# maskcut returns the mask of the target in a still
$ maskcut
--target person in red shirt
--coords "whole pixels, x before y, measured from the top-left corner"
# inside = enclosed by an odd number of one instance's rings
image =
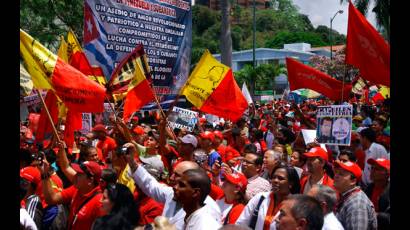
[[[43,194],[48,205],[65,204],[70,204],[67,226],[68,229],[77,230],[87,230],[91,229],[92,225],[97,218],[105,215],[105,212],[101,209],[102,205],[101,201],[103,196],[99,185],[101,174],[101,169],[97,162],[86,161],[81,164],[72,164],[72,168],[76,172],[74,180],[74,185],[60,192],[55,192],[51,185],[50,175],[48,173],[49,164],[45,161],[40,168],[43,187]]]
[[[383,131],[385,129],[386,125],[386,121],[384,117],[382,116],[378,116],[373,122],[371,126],[371,127],[376,133],[376,142],[384,146],[388,152],[390,149],[390,137],[384,134]]]
[[[245,194],[247,185],[247,179],[242,173],[237,172],[230,174],[225,172],[224,176],[226,181],[223,183],[222,188],[224,193],[224,197],[216,201],[221,210],[222,215],[221,224],[225,225],[230,224],[234,224],[242,212],[246,204],[245,198]]]
[[[350,147],[354,153],[357,160],[357,165],[363,170],[364,168],[366,156],[365,153],[362,148],[360,142],[360,135],[356,132],[352,132],[351,135],[351,143]]]
[[[328,155],[326,151],[320,147],[314,147],[303,155],[307,157],[307,167],[310,175],[306,176],[301,179],[301,193],[306,194],[314,184],[319,184],[326,185],[333,188],[333,181],[326,173],[324,169],[325,165],[328,160]]]
[[[225,152],[226,146],[222,144],[222,143],[224,139],[223,134],[219,131],[218,130],[213,132],[214,134],[214,139],[212,143],[213,144],[213,148],[218,152],[221,157],[223,162],[226,162],[225,157]]]
[[[106,128],[101,124],[97,124],[92,130],[94,134],[95,135],[93,136],[99,140],[96,146],[97,148],[101,150],[103,159],[102,159],[105,163],[109,163],[111,162],[111,158],[110,153],[112,154],[115,150],[117,147],[116,141],[112,138],[107,135],[107,133]]]
[[[379,212],[379,200],[382,194],[386,192],[385,190],[390,188],[389,187],[390,167],[390,161],[386,159],[381,158],[377,159],[372,159],[372,158],[367,161],[372,167],[370,177],[372,181],[372,183],[366,188],[365,192],[373,203],[376,212]]]

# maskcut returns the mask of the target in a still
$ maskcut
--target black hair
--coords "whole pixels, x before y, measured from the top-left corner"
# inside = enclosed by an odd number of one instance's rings
[[[274,173],[279,169],[285,169],[287,173],[288,181],[288,182],[291,186],[290,188],[290,192],[291,194],[295,194],[300,193],[301,188],[300,183],[299,175],[298,174],[294,167],[291,166],[285,163],[281,162],[272,172],[272,173],[269,178],[273,178]]]
[[[211,190],[211,182],[206,172],[201,168],[197,168],[199,169],[192,169],[186,170],[183,174],[187,176],[188,176],[188,181],[189,185],[193,188],[199,188],[201,192],[200,199],[200,204],[204,204],[204,202],[206,198],[209,194]]]
[[[341,155],[347,155],[349,160],[349,161],[356,162],[357,159],[356,158],[355,154],[349,149],[344,149],[339,153],[339,157]]]
[[[366,129],[361,130],[360,135],[365,138],[369,140],[372,143],[376,141],[376,135],[375,131],[370,128],[366,128]]]
[[[137,226],[140,218],[137,206],[134,200],[133,195],[129,189],[129,188],[122,184],[116,183],[106,187],[105,191],[107,191],[108,196],[109,200],[113,203],[113,206],[110,213],[107,215],[97,219],[94,225],[93,229],[132,229]]]
[[[105,169],[103,169],[101,175],[101,179],[102,179],[109,184],[115,184],[118,178],[117,173],[115,169],[107,168]]]
[[[254,133],[255,138],[256,140],[260,140],[263,139],[263,132],[260,130],[256,130]]]
[[[253,144],[246,144],[244,147],[244,148],[243,152],[246,153],[251,153],[256,154],[257,152],[257,147]]]
[[[22,163],[23,161],[23,165],[26,166],[30,165],[33,162],[34,158],[33,158],[31,153],[30,150],[22,148],[21,147],[19,151],[20,153],[20,158]]]
[[[231,132],[233,138],[238,137],[241,135],[241,130],[238,128],[233,128]]]
[[[319,202],[314,198],[307,195],[296,194],[288,197],[288,200],[293,200],[295,202],[291,209],[291,213],[296,220],[301,218],[305,218],[307,222],[307,229],[310,230],[322,229],[324,221],[324,216],[323,211]]]
[[[328,121],[332,121],[334,120],[330,117],[323,117],[321,121],[322,126],[324,124],[322,123],[326,120]]]
[[[288,144],[289,144],[295,141],[296,137],[295,135],[290,129],[286,128],[283,128],[279,130],[284,136],[285,140],[282,141],[283,142],[283,143],[280,143],[281,142],[281,141],[278,142],[281,144],[285,145]]]

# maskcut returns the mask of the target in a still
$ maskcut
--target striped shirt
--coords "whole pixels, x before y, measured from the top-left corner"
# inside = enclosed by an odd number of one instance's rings
[[[42,224],[43,210],[42,204],[40,200],[39,196],[38,196],[34,194],[27,197],[26,204],[26,209],[31,218],[32,218],[37,226],[38,229],[40,229]]]
[[[342,203],[340,204],[336,214],[337,217],[343,226],[347,230],[377,230],[377,218],[375,210],[373,205],[366,195],[362,190],[354,191],[359,187],[356,187],[342,194]]]

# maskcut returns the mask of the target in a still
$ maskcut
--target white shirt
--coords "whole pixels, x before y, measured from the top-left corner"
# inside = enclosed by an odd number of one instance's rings
[[[218,229],[222,226],[219,221],[218,223],[215,219],[204,206],[204,207],[201,208],[197,210],[188,217],[186,221],[186,226],[185,224],[184,230],[202,230],[213,229],[217,230]]]
[[[186,214],[182,207],[173,199],[174,195],[174,192],[172,188],[164,184],[159,183],[154,177],[144,169],[146,168],[139,166],[132,176],[135,182],[138,186],[147,196],[151,197],[158,202],[164,204],[164,207],[162,215],[168,218],[170,223],[175,225],[178,230],[182,230],[184,227],[184,219]],[[204,202],[205,206],[200,209],[205,209],[215,220],[218,223],[220,223],[221,213],[220,209],[216,203],[211,197],[207,196]]]
[[[371,182],[370,177],[371,167],[372,166],[367,163],[368,159],[373,158],[371,159],[376,159],[380,158],[389,159],[389,155],[387,153],[386,149],[382,145],[373,142],[370,146],[369,149],[365,150],[366,156],[362,179],[364,184],[368,186]]]
[[[268,149],[272,149],[274,141],[274,136],[272,132],[268,130],[266,136],[266,141],[267,147]]]
[[[33,219],[31,218],[26,209],[22,208],[20,208],[20,225],[25,227],[24,228],[24,229],[29,230],[37,230],[37,227]]]
[[[325,215],[324,219],[324,223],[322,229],[323,230],[344,230],[344,229],[342,225],[336,217],[333,212],[331,212],[326,215]]]
[[[264,225],[264,221],[266,216],[270,200],[270,192],[264,192],[256,195],[251,199],[245,207],[241,214],[236,222],[237,225],[249,226],[250,222],[252,218],[252,215],[258,204],[261,197],[262,196],[266,197],[265,198],[261,204],[259,210],[257,220],[255,227],[255,229],[260,230],[262,230]],[[275,220],[273,220],[270,226],[270,230],[274,230],[276,229],[276,225]]]

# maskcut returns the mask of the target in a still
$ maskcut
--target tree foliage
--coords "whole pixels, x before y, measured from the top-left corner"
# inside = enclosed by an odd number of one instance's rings
[[[274,82],[275,77],[282,73],[286,73],[286,69],[283,65],[271,64],[260,64],[255,69],[250,65],[246,65],[240,70],[234,73],[235,78],[237,82],[240,86],[245,82],[249,86],[251,85],[252,79],[255,79],[255,90],[266,90],[273,89],[275,80]]]

